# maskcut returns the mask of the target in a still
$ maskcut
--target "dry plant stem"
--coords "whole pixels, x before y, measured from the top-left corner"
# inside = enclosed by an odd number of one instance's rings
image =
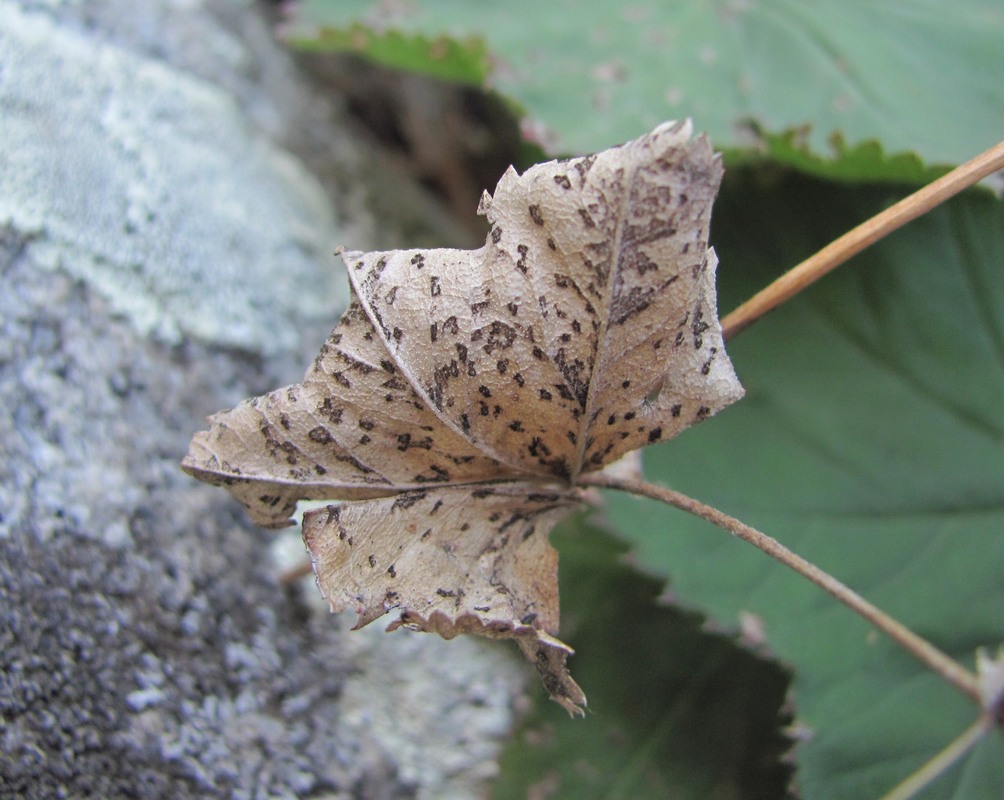
[[[309,560],[304,561],[284,571],[280,574],[278,579],[281,584],[288,585],[295,583],[301,579],[312,573],[312,566]]]
[[[673,490],[638,480],[620,479],[600,474],[581,476],[579,483],[620,490],[663,502],[702,518],[751,544],[820,587],[889,636],[927,666],[979,703],[981,699],[977,676],[892,617],[825,572],[796,554],[771,537],[714,508]]]
[[[967,753],[994,726],[988,715],[984,714],[946,747],[919,769],[881,798],[881,800],[907,800],[915,796]]]
[[[724,339],[728,340],[758,319],[855,255],[905,224],[932,209],[963,190],[1004,167],[1004,141],[1003,141],[854,228],[790,270],[730,313],[722,321]]]

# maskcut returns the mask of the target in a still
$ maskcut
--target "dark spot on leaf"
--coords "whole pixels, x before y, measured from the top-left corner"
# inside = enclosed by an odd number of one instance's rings
[[[647,287],[633,286],[628,292],[615,294],[611,306],[610,315],[612,322],[619,325],[625,323],[628,319],[649,307],[656,292],[655,287]]]
[[[487,331],[487,339],[482,348],[489,356],[498,350],[506,350],[513,346],[518,334],[514,328],[499,320],[495,320],[487,326],[477,329],[471,336],[472,341],[481,339]]]
[[[700,371],[702,375],[708,375],[710,371],[712,361],[713,361],[717,351],[717,348],[713,347],[709,349],[710,354],[708,358],[702,366]]]
[[[423,499],[427,496],[427,492],[423,490],[421,491],[404,492],[397,495],[392,506],[392,510],[407,509],[411,507]]]
[[[540,437],[533,437],[530,444],[528,446],[528,451],[532,457],[544,456],[545,457],[549,456],[551,452],[550,448],[546,445]]]
[[[691,330],[693,337],[693,345],[695,349],[700,349],[703,343],[702,334],[709,329],[710,324],[704,321],[702,308],[696,308],[691,324]]]
[[[419,440],[414,440],[409,432],[405,432],[397,436],[398,445],[397,450],[404,452],[412,448],[430,450],[432,446],[432,440],[429,436]]]
[[[524,274],[527,274],[528,270],[526,263],[526,257],[528,253],[528,246],[524,244],[518,244],[517,249],[519,256],[515,266]]]
[[[555,389],[556,388],[563,399],[570,401],[577,399],[568,388],[568,387],[563,384],[555,384]]]
[[[308,432],[308,438],[318,444],[329,444],[333,438],[328,430],[322,426],[316,426]]]

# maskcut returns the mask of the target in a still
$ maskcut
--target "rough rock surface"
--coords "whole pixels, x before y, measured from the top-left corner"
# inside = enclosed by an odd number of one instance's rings
[[[406,634],[346,633],[350,622],[318,613],[310,587],[283,588],[277,580],[274,535],[254,529],[223,493],[197,484],[177,469],[190,437],[207,413],[299,377],[338,313],[341,294],[331,251],[340,242],[366,248],[392,241],[416,219],[381,213],[379,230],[359,179],[369,155],[345,133],[335,106],[311,94],[286,55],[271,42],[260,7],[240,0],[160,0],[156,2],[0,2],[0,393],[0,797],[477,797],[512,721],[512,702],[524,675],[499,647]],[[338,225],[328,195],[338,189]]]

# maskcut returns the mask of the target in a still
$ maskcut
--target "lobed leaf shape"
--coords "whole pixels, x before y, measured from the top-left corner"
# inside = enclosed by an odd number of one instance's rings
[[[552,526],[584,499],[578,480],[644,445],[670,438],[742,397],[742,389],[725,352],[716,310],[715,255],[708,245],[711,208],[723,170],[705,137],[692,138],[689,123],[666,123],[644,137],[596,155],[536,165],[520,176],[511,168],[480,204],[491,226],[484,246],[477,250],[411,250],[373,253],[343,252],[351,283],[352,302],[302,382],[250,400],[211,418],[211,428],[194,436],[183,466],[190,474],[230,489],[260,525],[286,525],[300,498],[344,501],[304,514],[303,532],[320,588],[334,610],[356,609],[361,627],[397,607],[401,624],[451,637],[462,632],[515,640],[538,669],[551,696],[572,712],[586,702],[564,665],[570,649],[554,637],[558,631],[557,554],[546,539]]]

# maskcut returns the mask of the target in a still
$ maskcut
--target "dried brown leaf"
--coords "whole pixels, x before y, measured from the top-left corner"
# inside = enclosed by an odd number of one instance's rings
[[[262,526],[286,525],[298,499],[348,500],[304,515],[304,533],[321,589],[335,610],[355,608],[362,626],[396,607],[401,624],[450,637],[462,632],[516,640],[540,672],[552,697],[573,712],[586,701],[564,666],[570,649],[558,640],[557,555],[547,542],[548,531],[583,498],[574,487],[580,475],[604,468],[639,447],[669,438],[738,399],[743,394],[723,347],[713,282],[717,260],[707,244],[711,210],[722,169],[705,138],[691,139],[689,124],[670,123],[631,143],[587,157],[536,165],[521,176],[510,169],[479,207],[491,225],[485,246],[475,251],[441,250],[345,253],[353,300],[302,383],[247,401],[212,418],[211,430],[195,435],[183,467],[198,478],[228,487]]]

